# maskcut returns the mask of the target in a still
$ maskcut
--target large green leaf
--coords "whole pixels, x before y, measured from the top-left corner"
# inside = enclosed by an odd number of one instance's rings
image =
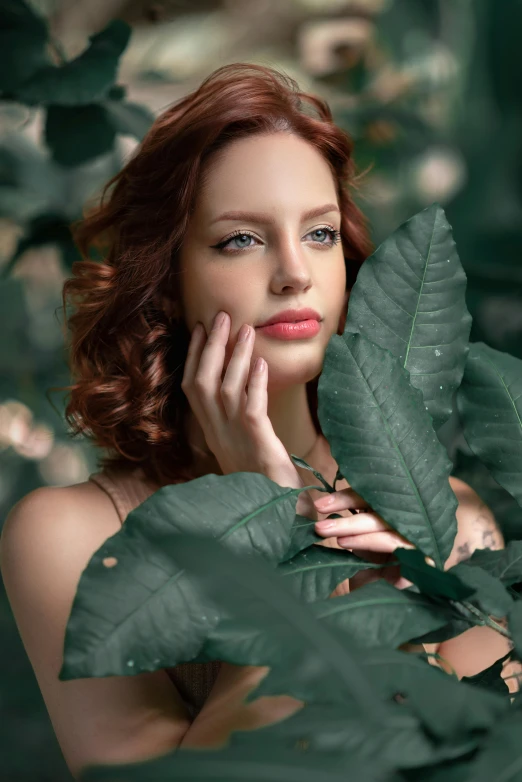
[[[61,680],[86,676],[126,675],[173,665],[193,658],[218,617],[198,591],[193,579],[178,566],[169,548],[157,542],[171,536],[175,545],[181,531],[220,539],[231,549],[246,556],[253,554],[264,557],[274,568],[287,550],[298,491],[282,487],[259,473],[245,472],[222,476],[211,474],[183,484],[164,486],[129,514],[121,530],[106,541],[93,556],[81,576],[66,632],[64,664],[60,676]]]
[[[481,549],[475,550],[470,558],[465,561],[467,566],[477,566],[486,571],[507,586],[517,583],[522,582],[522,541],[509,541],[505,549],[497,550]]]
[[[46,46],[48,37],[46,20],[36,13],[30,5],[22,0],[3,0],[0,4],[0,90],[12,95],[18,86],[28,79],[36,72],[50,63],[46,51]]]
[[[200,538],[196,546],[194,536],[181,534],[175,541],[171,536],[167,542],[180,566],[194,575],[199,586],[218,607],[233,615],[239,630],[236,649],[233,623],[228,622],[228,639],[230,652],[220,658],[234,663],[247,651],[248,661],[239,664],[274,665],[285,680],[283,691],[307,700],[310,695],[332,702],[344,701],[350,703],[352,716],[358,714],[378,728],[387,718],[391,709],[378,699],[369,681],[355,662],[356,647],[351,636],[344,631],[340,633],[314,617],[313,606],[302,603],[285,587],[284,580],[258,557],[245,558],[208,537]],[[255,631],[250,635],[253,643],[249,651],[242,628]],[[300,665],[288,665],[290,656],[300,661]],[[247,702],[257,697],[255,689],[246,698]],[[311,675],[315,680],[315,690],[306,679]],[[221,642],[226,644],[227,639],[222,635]],[[219,625],[214,632],[219,634]]]
[[[474,343],[471,347],[466,363],[463,381],[457,396],[459,409],[463,423],[465,437],[471,449],[485,463],[498,483],[502,486],[522,505],[522,360],[493,349],[482,343]]]
[[[377,758],[383,770],[414,769],[446,760],[452,760],[468,753],[478,742],[474,739],[448,743],[434,743],[423,730],[418,719],[398,703],[395,711],[391,713],[386,724],[376,733],[368,732],[368,724],[347,716],[344,704],[307,703],[305,707],[284,720],[252,731],[234,731],[230,739],[230,745],[245,747],[252,745],[255,749],[265,739],[267,751],[273,746],[282,746],[289,749],[298,746],[330,755],[334,753],[340,756],[339,769],[345,764],[346,771],[350,773],[353,760]],[[423,774],[412,778],[416,782],[425,778]],[[349,773],[347,780],[353,779]]]
[[[317,617],[342,630],[349,632],[359,645],[396,648],[414,638],[444,625],[451,620],[452,612],[449,606],[438,605],[425,596],[406,590],[399,590],[382,579],[365,585],[348,594],[312,604],[312,610]]]
[[[353,761],[377,759],[384,769],[392,770],[417,767],[428,763],[440,755],[439,750],[422,730],[417,720],[398,706],[378,733],[368,731],[368,724],[347,716],[345,704],[307,703],[305,707],[284,720],[252,731],[234,731],[230,740],[231,746],[246,747],[255,747],[264,741],[268,753],[273,747],[280,746],[290,749],[297,746],[306,747],[306,751],[321,752],[326,756],[339,756],[338,768],[351,772],[347,779],[352,778],[353,771],[352,766]]]
[[[374,686],[378,687],[382,697],[392,697],[399,692],[405,699],[404,704],[418,717],[429,732],[436,739],[451,742],[489,729],[509,711],[510,705],[507,699],[495,693],[465,683],[418,658],[415,654],[393,650],[365,649],[364,657],[361,652],[361,664]]]
[[[122,20],[112,20],[103,31],[89,37],[90,45],[79,57],[59,67],[49,66],[38,71],[17,89],[17,96],[20,101],[32,104],[50,104],[62,106],[77,106],[90,104],[106,96],[115,79],[120,57],[127,45],[131,34],[131,27]]]
[[[345,332],[360,332],[373,342],[390,351],[410,373],[410,383],[421,390],[436,429],[447,420],[452,410],[452,395],[461,382],[472,320],[465,303],[466,279],[444,211],[438,204],[434,204],[408,220],[380,245],[371,257],[364,262],[351,291]]]
[[[435,435],[430,416],[423,405],[421,392],[410,385],[407,372],[391,354],[359,334],[346,334],[342,337],[333,334],[328,344],[322,373],[318,385],[318,414],[320,423],[341,472],[351,485],[387,523],[433,559],[437,567],[442,568],[452,549],[457,529],[456,515],[457,501],[448,480],[452,466],[444,448]]]
[[[483,743],[482,751],[477,757],[472,767],[468,782],[520,782],[522,773],[522,747],[520,738],[522,734],[522,712],[512,709],[508,717],[501,721]]]
[[[313,545],[278,566],[278,572],[285,578],[293,592],[299,596],[304,602],[311,602],[328,598],[332,591],[344,580],[352,577],[359,571],[372,568],[379,569],[384,566],[365,561],[350,551],[329,548],[321,545]]]
[[[326,753],[302,752],[297,749],[288,749],[272,746],[268,749],[265,742],[259,738],[259,748],[255,744],[256,735],[252,743],[245,747],[237,746],[227,746],[217,750],[209,747],[199,748],[180,748],[160,758],[122,765],[113,763],[109,766],[92,766],[81,773],[80,782],[149,782],[346,782],[346,770],[338,769],[338,758],[335,753],[329,758]],[[353,759],[353,772],[358,779],[363,779],[367,782],[384,782],[383,774],[368,761],[363,767]]]
[[[462,741],[469,742],[468,750],[473,748],[485,730],[489,730],[511,708],[507,698],[475,686],[465,684],[422,659],[413,653],[381,648],[364,648],[353,652],[365,674],[382,699],[386,701],[400,696],[403,707],[416,716],[430,735],[437,740],[460,746]],[[277,695],[288,691],[286,684],[286,670],[274,664],[255,690],[249,694],[247,701],[256,697]],[[324,702],[317,683],[315,689],[307,682],[308,699],[313,702]],[[340,689],[336,701],[343,703],[343,693]],[[313,673],[307,670],[300,676],[312,678]],[[338,633],[339,640],[344,636]]]

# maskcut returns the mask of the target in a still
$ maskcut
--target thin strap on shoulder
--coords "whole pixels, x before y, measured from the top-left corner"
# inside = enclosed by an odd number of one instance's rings
[[[145,479],[140,468],[130,473],[117,473],[111,470],[104,470],[91,474],[88,480],[93,482],[108,494],[114,505],[122,525],[128,514],[159,489]]]

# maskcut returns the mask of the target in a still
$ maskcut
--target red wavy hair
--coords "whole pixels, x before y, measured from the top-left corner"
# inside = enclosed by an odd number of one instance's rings
[[[365,217],[353,201],[348,188],[359,186],[352,157],[353,141],[347,133],[334,124],[328,104],[321,98],[301,92],[292,78],[267,66],[237,63],[218,68],[192,92],[158,116],[135,153],[119,173],[107,182],[95,206],[84,210],[83,218],[72,225],[72,234],[83,258],[72,265],[72,276],[64,282],[62,294],[64,314],[68,303],[76,307],[67,324],[71,333],[69,355],[72,384],[58,388],[69,392],[65,415],[73,436],[82,434],[108,453],[98,459],[99,468],[134,469],[141,466],[146,477],[160,486],[195,479],[195,455],[189,443],[187,428],[190,406],[180,386],[190,334],[183,320],[173,320],[167,303],[181,301],[177,273],[177,258],[193,208],[201,179],[213,154],[235,140],[255,134],[288,131],[311,143],[328,163],[335,181],[342,219],[340,228],[349,290],[363,261],[373,250]],[[317,377],[307,385],[311,412],[318,432]]]

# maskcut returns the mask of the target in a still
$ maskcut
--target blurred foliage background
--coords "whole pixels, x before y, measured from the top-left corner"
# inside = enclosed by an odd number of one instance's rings
[[[73,440],[63,417],[64,398],[48,389],[69,382],[62,324],[61,287],[78,255],[67,226],[82,214],[82,207],[126,161],[158,112],[196,87],[212,70],[228,62],[251,61],[282,69],[296,79],[302,89],[320,94],[330,102],[336,121],[355,138],[355,158],[360,172],[369,169],[356,199],[370,219],[376,245],[404,221],[436,200],[445,208],[468,279],[467,303],[474,319],[471,338],[522,358],[522,101],[519,41],[522,30],[521,0],[136,0],[2,0],[0,15],[0,525],[19,498],[40,485],[68,485],[84,481],[96,468],[96,455],[86,438]],[[40,782],[70,780],[4,592],[0,596],[0,706],[2,722],[0,780]],[[454,472],[473,486],[494,511],[508,540],[519,536],[520,509],[469,452],[454,415],[440,433],[455,466]]]

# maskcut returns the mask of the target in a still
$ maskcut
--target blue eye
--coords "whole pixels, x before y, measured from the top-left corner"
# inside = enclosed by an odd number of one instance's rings
[[[234,254],[250,247],[254,245],[250,244],[246,244],[242,247],[236,247],[236,249],[225,249],[233,240],[240,237],[243,238],[245,237],[256,238],[255,236],[247,231],[239,230],[223,241],[210,247],[223,253],[230,254]],[[341,239],[341,232],[326,226],[318,229],[314,229],[310,234],[315,234],[320,233],[330,235],[330,242],[316,240],[316,244],[323,245],[329,247],[336,245]]]

